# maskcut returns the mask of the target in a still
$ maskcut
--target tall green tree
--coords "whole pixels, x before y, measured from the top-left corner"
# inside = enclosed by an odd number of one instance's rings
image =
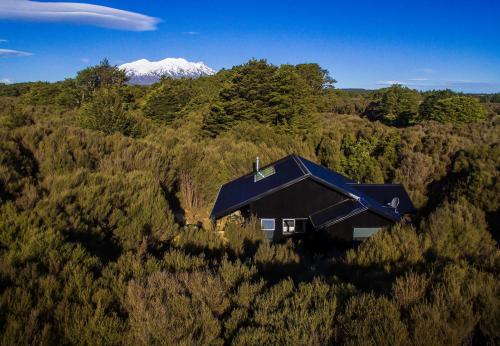
[[[473,97],[461,95],[455,95],[450,97],[433,100],[425,111],[421,116],[423,120],[435,120],[440,122],[463,123],[468,123],[481,121],[486,117],[486,113],[483,107],[477,99]]]
[[[210,135],[214,136],[231,128],[235,123],[243,121],[250,121],[293,129],[306,130],[314,121],[314,115],[318,110],[321,95],[318,90],[322,90],[324,84],[330,80],[325,72],[315,66],[302,66],[298,68],[291,65],[283,65],[279,67],[269,64],[264,60],[251,60],[247,63],[231,70],[232,76],[220,92],[218,100],[213,106],[209,114],[205,117],[203,130]]]
[[[175,120],[182,108],[185,107],[194,95],[193,85],[194,81],[191,79],[176,79],[166,78],[150,92],[147,95],[144,102],[143,111],[146,116],[165,121],[166,123],[170,123]]]
[[[372,120],[378,120],[388,125],[399,126],[406,126],[414,123],[417,118],[420,100],[420,96],[418,92],[403,86],[396,84],[388,88],[378,90],[374,95],[374,99],[367,107],[365,114]]]
[[[107,59],[103,59],[98,65],[86,68],[78,72],[76,79],[76,84],[80,91],[80,103],[85,102],[97,89],[101,88],[120,87],[124,85],[128,79],[125,72],[115,66],[111,65]]]
[[[423,93],[424,98],[419,108],[419,116],[422,120],[429,119],[432,109],[437,101],[451,97],[457,94],[453,92],[453,91],[449,89],[443,90],[434,90]]]
[[[297,72],[306,82],[310,86],[313,91],[317,93],[321,93],[325,89],[331,89],[337,81],[329,75],[329,71],[321,68],[318,64],[314,63],[306,63],[304,64],[299,64],[295,66]]]

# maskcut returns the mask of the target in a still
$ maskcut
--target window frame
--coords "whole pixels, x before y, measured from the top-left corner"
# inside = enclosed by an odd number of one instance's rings
[[[379,232],[384,227],[354,227],[353,225],[353,232],[352,237],[353,241],[358,242],[362,242],[371,237],[375,234]],[[356,237],[354,236],[356,230],[367,230],[370,229],[375,231],[369,235],[364,237],[359,237],[361,236]]]
[[[289,234],[296,233],[296,220],[298,219],[292,218],[283,218],[282,221],[282,230],[283,234]],[[285,231],[285,222],[288,221],[293,221],[293,231]],[[289,227],[288,225],[287,228]]]
[[[261,230],[266,231],[275,231],[276,227],[276,219],[274,218],[261,218],[260,220]],[[273,223],[273,228],[264,228],[263,222],[265,221],[272,221]]]

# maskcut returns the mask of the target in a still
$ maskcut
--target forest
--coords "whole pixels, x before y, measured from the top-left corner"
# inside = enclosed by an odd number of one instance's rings
[[[151,86],[128,85],[126,74],[105,60],[64,81],[0,84],[0,339],[2,345],[460,345],[500,345],[500,257],[499,253],[500,163],[500,94],[470,95],[447,90],[417,91],[398,84],[374,91],[337,89],[330,73],[314,63],[276,66],[264,60],[253,60],[200,79],[164,79]],[[397,182],[404,184],[418,211],[411,225],[401,224],[381,231],[358,246],[339,244],[321,233],[274,243],[268,242],[255,222],[229,218],[222,228],[214,229],[208,217],[220,185],[249,172],[257,155],[264,165],[293,152],[365,183]]]

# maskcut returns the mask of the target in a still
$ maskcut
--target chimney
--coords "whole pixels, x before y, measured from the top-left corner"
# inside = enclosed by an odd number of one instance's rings
[[[258,172],[260,169],[260,161],[258,156],[257,155],[256,160],[253,165],[254,166],[253,169],[254,167],[254,172]]]

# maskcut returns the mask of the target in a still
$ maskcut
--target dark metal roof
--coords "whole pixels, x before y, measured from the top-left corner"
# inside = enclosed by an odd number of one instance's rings
[[[217,219],[227,215],[269,194],[286,187],[306,178],[310,178],[355,200],[366,208],[388,219],[395,221],[399,221],[402,217],[394,209],[382,204],[375,198],[366,194],[362,190],[353,188],[354,181],[344,176],[296,155],[291,155],[262,168],[263,169],[269,166],[274,166],[276,173],[256,182],[255,181],[253,172],[223,185],[220,189],[210,217]]]
[[[227,215],[252,202],[262,197],[292,184],[302,179],[306,178],[306,174],[293,158],[293,156],[288,156],[273,163],[276,173],[264,179],[255,182],[253,172],[223,185],[220,189],[211,214],[211,218],[218,218]],[[269,165],[261,168],[264,169],[270,165]]]
[[[383,205],[388,205],[394,197],[399,197],[399,205],[396,210],[401,214],[411,214],[416,212],[416,209],[402,184],[358,184],[356,183],[351,185],[351,187],[371,197]]]
[[[323,166],[314,163],[301,157],[297,157],[305,166],[311,174],[311,178],[330,187],[331,188],[343,193],[351,198],[359,200],[369,209],[386,218],[393,221],[398,221],[401,219],[401,215],[396,212],[393,208],[381,204],[370,196],[365,194],[361,191],[352,188],[352,184],[356,182]]]

